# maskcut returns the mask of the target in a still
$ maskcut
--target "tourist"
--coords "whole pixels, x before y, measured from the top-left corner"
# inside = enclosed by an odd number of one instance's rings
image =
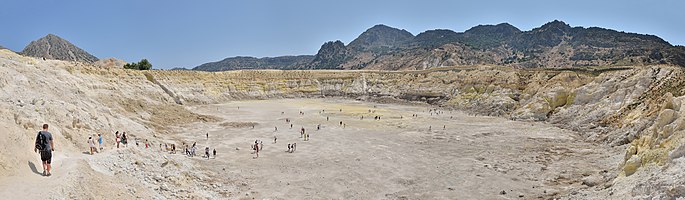
[[[274,143],[277,143],[277,138],[278,137],[274,136]]]
[[[52,151],[55,151],[54,145],[54,141],[52,136],[50,132],[48,132],[48,124],[43,124],[43,130],[38,132],[36,139],[34,147],[34,151],[38,153],[39,152],[41,157],[41,161],[43,166],[43,176],[50,176],[51,167]]]
[[[292,146],[292,151],[293,153],[296,149],[296,143],[293,143]]]
[[[209,149],[211,148],[207,147],[205,149],[205,155],[208,160],[210,157]]]
[[[147,139],[145,139],[145,147],[146,149],[149,148],[149,144]]]
[[[216,158],[216,149],[213,149],[213,154],[215,160]]]
[[[103,149],[102,145],[103,141],[102,135],[99,133],[98,134],[98,140],[99,146],[99,150],[102,151]]]
[[[320,124],[318,124],[317,127],[317,131],[320,130]]]
[[[89,149],[90,155],[93,155],[94,154],[95,144],[93,139],[90,135],[87,141],[88,145],[89,145]]]
[[[206,134],[206,139],[208,139],[208,131]]]
[[[121,136],[121,143],[125,146],[123,147],[127,147],[127,137],[126,132],[123,132]]]
[[[116,138],[115,140],[117,149],[118,147],[119,149],[120,137],[119,132],[117,131],[115,133]]]
[[[329,121],[329,117],[327,115],[326,120],[327,121]]]
[[[291,144],[289,143],[288,142],[287,147],[288,148],[287,152],[291,153]]]
[[[275,125],[274,129],[275,128],[274,132],[275,130],[275,132],[279,130],[278,129]]]
[[[254,152],[256,156],[257,157],[253,157],[253,158],[257,158],[259,157],[258,152],[259,154],[259,149],[260,149],[258,144],[258,140],[255,140],[255,142],[253,148]]]

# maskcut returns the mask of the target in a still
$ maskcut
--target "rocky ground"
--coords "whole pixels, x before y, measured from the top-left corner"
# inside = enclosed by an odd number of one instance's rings
[[[46,196],[56,199],[127,198],[163,199],[168,198],[241,198],[326,199],[331,198],[364,199],[471,199],[475,198],[576,199],[674,199],[685,195],[682,171],[685,152],[682,103],[685,93],[684,70],[678,67],[660,66],[618,68],[599,67],[573,70],[525,70],[488,66],[454,67],[408,72],[352,71],[238,71],[215,73],[184,71],[141,71],[97,67],[86,64],[24,57],[7,50],[0,50],[0,142],[0,194],[9,198],[38,198]],[[31,150],[35,134],[43,123],[49,123],[56,142],[55,171],[51,178],[41,177],[38,155]],[[218,149],[219,159],[188,158],[180,154],[169,154],[159,149],[158,144],[192,142]],[[127,131],[132,138],[153,143],[151,150],[131,144],[127,148],[113,149],[113,131]],[[106,133],[106,151],[92,156],[85,154],[87,137],[96,133]],[[285,128],[284,117],[292,118],[295,124],[311,132],[312,141],[301,141],[296,131]],[[256,139],[263,139],[266,149],[254,160],[248,145]],[[383,120],[359,119],[369,109],[375,109]],[[285,153],[287,143],[298,141],[297,153]],[[432,116],[426,111],[432,107],[450,113]],[[343,120],[348,125],[343,129],[335,123]],[[274,135],[279,138],[278,144],[271,144]],[[314,131],[315,124],[321,124],[322,130]],[[296,115],[302,109],[307,115]],[[209,131],[210,139],[202,138]]]

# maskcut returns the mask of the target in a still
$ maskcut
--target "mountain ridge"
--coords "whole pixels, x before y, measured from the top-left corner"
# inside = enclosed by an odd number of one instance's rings
[[[574,27],[560,20],[554,20],[525,32],[506,22],[493,25],[477,25],[463,32],[457,32],[447,29],[426,30],[414,36],[406,30],[379,24],[368,29],[346,45],[339,41],[331,41],[324,43],[309,63],[297,63],[281,69],[366,69],[389,70],[414,70],[445,66],[481,64],[509,66],[527,68],[561,68],[591,66],[613,66],[663,64],[685,66],[685,48],[672,45],[658,36],[646,34],[632,33],[597,27]]]

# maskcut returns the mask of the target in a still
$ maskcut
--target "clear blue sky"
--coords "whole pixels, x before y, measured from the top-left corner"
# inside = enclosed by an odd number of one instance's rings
[[[0,45],[19,52],[31,41],[50,33],[55,34],[68,40],[99,58],[116,57],[130,62],[148,58],[158,68],[186,67],[191,68],[203,63],[234,56],[254,56],[258,57],[286,55],[315,54],[325,41],[340,40],[347,44],[365,30],[377,23],[408,30],[415,35],[425,30],[441,28],[461,32],[475,25],[507,22],[523,30],[529,30],[557,18],[573,26],[596,26],[631,32],[656,35],[675,45],[685,45],[685,1],[679,0],[650,1],[620,0],[580,0],[551,3],[557,1],[494,1],[490,0],[458,1],[418,0],[414,1],[396,0],[388,1],[354,0],[337,1],[329,0],[288,1],[282,0],[117,0],[2,0],[0,7]]]

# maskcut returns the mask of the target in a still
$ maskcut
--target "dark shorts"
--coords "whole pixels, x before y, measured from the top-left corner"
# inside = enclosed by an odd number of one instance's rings
[[[41,161],[48,163],[46,164],[51,164],[51,161],[52,155],[51,151],[40,151],[41,157]]]

